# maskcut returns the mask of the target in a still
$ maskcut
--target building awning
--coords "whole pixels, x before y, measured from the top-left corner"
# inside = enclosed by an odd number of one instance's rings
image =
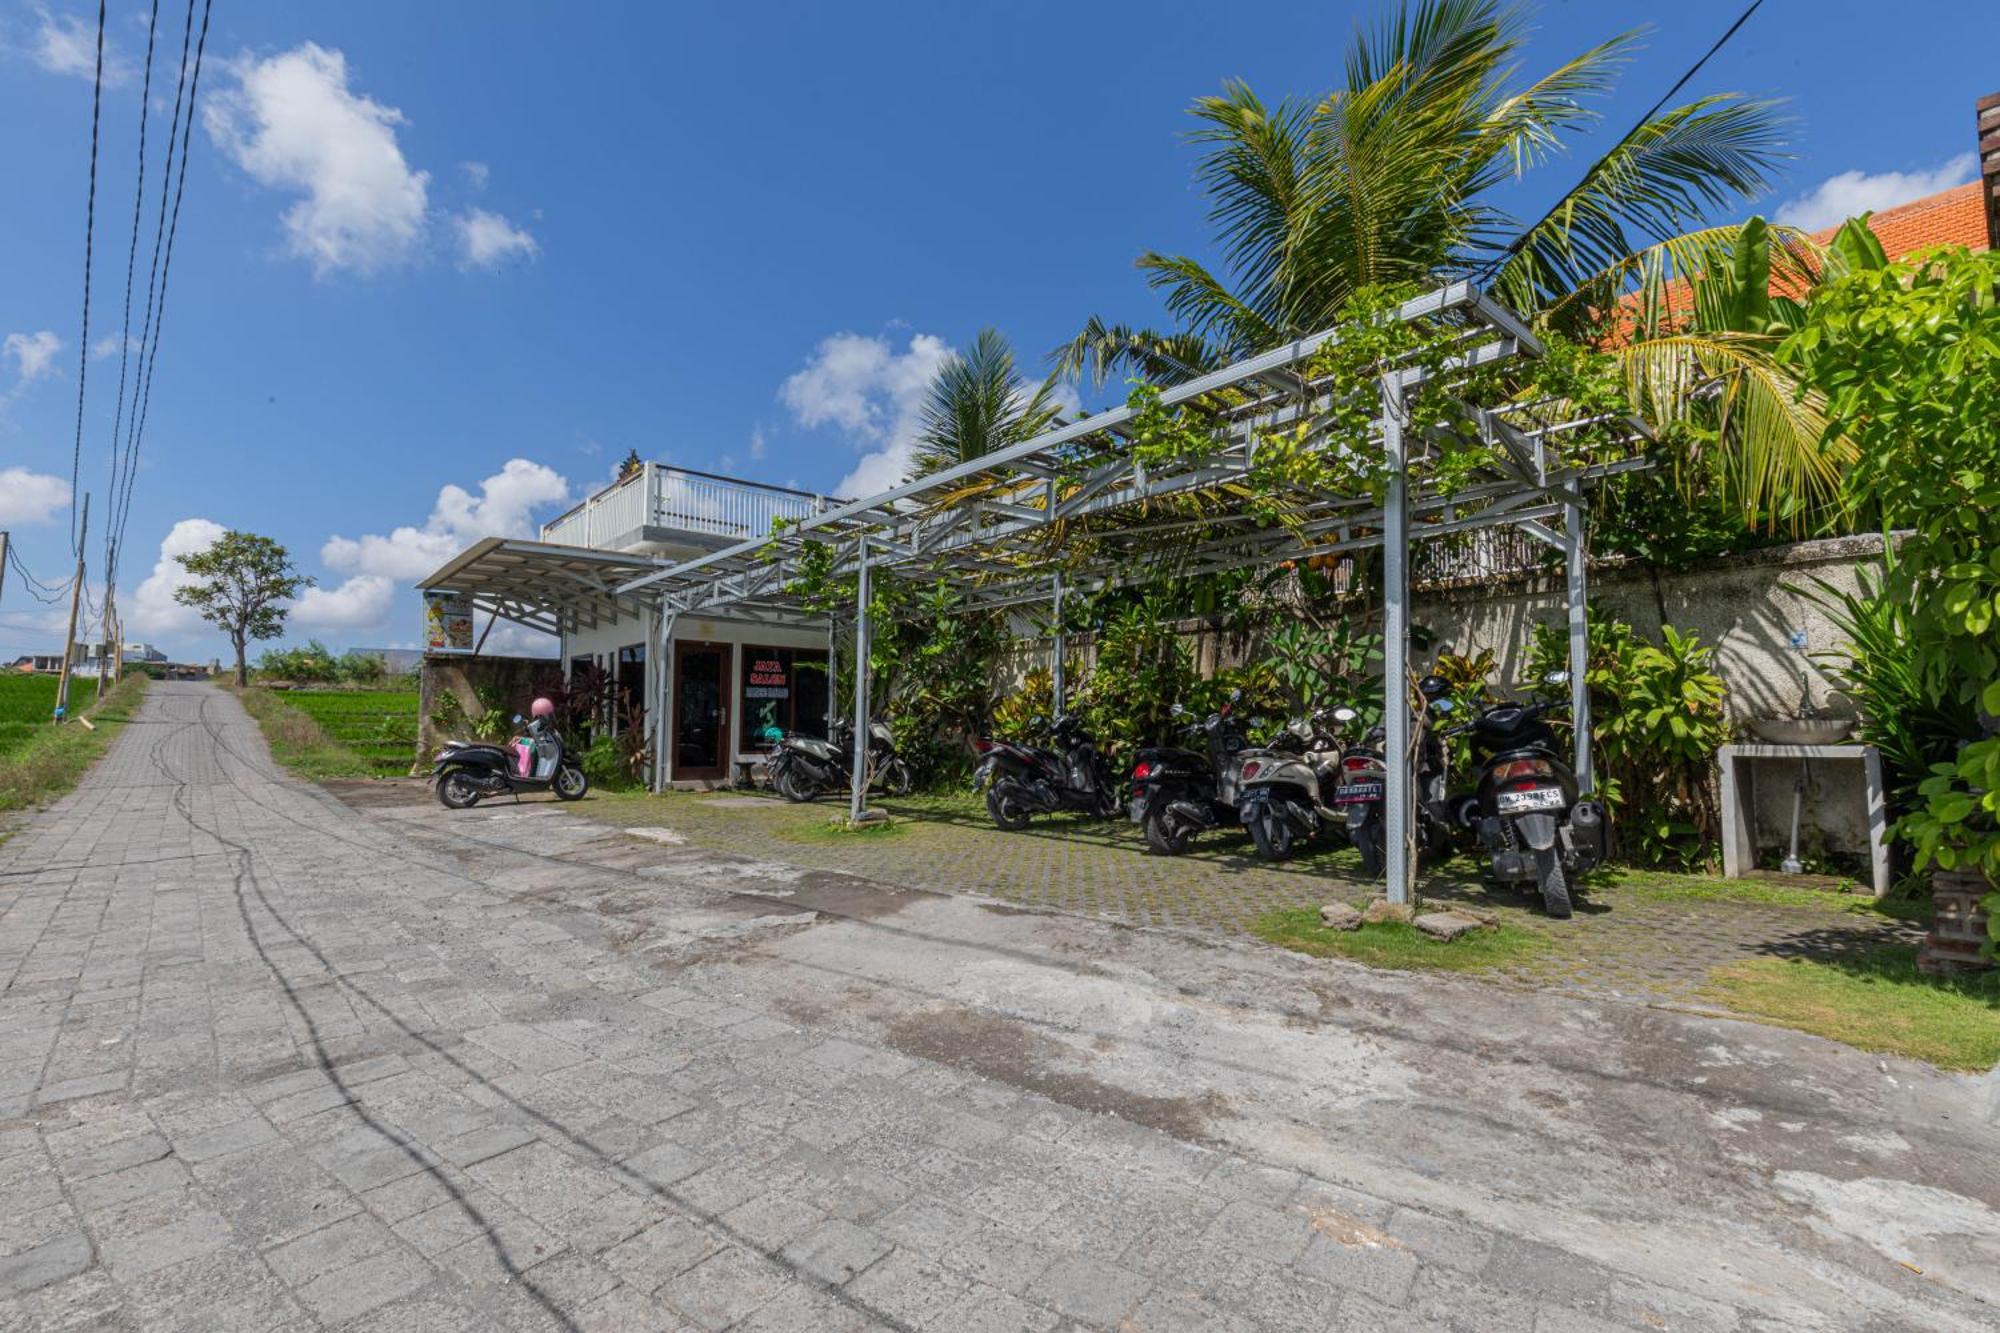
[[[655,598],[620,590],[620,586],[668,566],[673,562],[632,554],[518,539],[484,538],[417,583],[418,588],[453,591],[468,596],[476,609],[546,633],[557,634],[638,617]]]

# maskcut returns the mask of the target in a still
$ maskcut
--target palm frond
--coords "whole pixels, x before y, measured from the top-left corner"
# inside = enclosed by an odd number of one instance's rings
[[[1093,387],[1100,387],[1114,374],[1136,375],[1154,383],[1167,385],[1185,382],[1223,367],[1230,357],[1198,334],[1182,332],[1166,333],[1107,323],[1093,315],[1074,339],[1053,350],[1049,356],[1056,376],[1068,379],[1087,379]]]
[[[1839,503],[1842,475],[1857,460],[1856,446],[1843,434],[1829,432],[1823,399],[1804,391],[1772,355],[1778,340],[1765,334],[1687,332],[1636,341],[1614,350],[1631,403],[1655,427],[1702,423],[1711,403],[1717,450],[1710,462],[1719,480],[1749,521],[1761,514],[1774,515],[1789,500],[1801,511]]]

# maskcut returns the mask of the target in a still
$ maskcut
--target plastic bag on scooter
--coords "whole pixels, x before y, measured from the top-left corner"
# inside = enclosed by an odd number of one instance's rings
[[[531,771],[533,756],[533,745],[524,738],[516,738],[510,747],[514,753],[516,774],[520,776],[527,776]]]

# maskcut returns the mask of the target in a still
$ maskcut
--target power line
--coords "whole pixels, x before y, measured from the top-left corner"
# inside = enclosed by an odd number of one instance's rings
[[[136,482],[136,470],[150,398],[150,388],[156,364],[172,251],[185,184],[186,167],[191,146],[193,114],[212,1],[205,0],[199,41],[195,46],[195,57],[191,74],[187,60],[194,19],[194,0],[189,1],[183,41],[181,79],[177,92],[165,170],[174,171],[172,159],[176,140],[180,143],[181,155],[170,220],[164,174],[162,180],[161,207],[154,248],[154,270],[157,276],[157,303],[154,298],[154,281],[149,277],[147,327],[143,328],[140,361],[134,391],[137,408],[129,422],[123,488],[116,500],[118,508],[109,521],[113,531],[113,561],[122,553],[122,539]],[[186,94],[187,112],[184,131],[180,113],[183,89]],[[165,231],[163,247],[161,226]]]
[[[79,378],[75,438],[73,449],[71,496],[73,502],[80,478],[80,463],[85,401],[85,385],[89,352],[89,319],[96,183],[98,156],[106,8],[105,0],[100,0],[98,12],[86,230],[86,238],[79,359]],[[73,548],[80,557],[81,551],[74,502],[71,508],[71,535]]]
[[[66,579],[55,585],[46,584],[34,576],[22,561],[13,543],[9,542],[7,546],[7,563],[17,574],[32,597],[46,604],[53,604],[66,594],[70,585],[70,580]]]
[[[141,97],[138,136],[137,175],[125,287],[120,349],[120,371],[111,449],[111,495],[115,504],[122,465],[121,439],[130,346],[130,315],[137,246],[141,225],[146,176],[146,151],[150,101],[150,79],[156,40],[159,0],[152,0]],[[108,581],[112,572],[115,543],[113,530],[106,526],[105,563]]]
[[[1698,60],[1646,111],[1620,139],[1594,161],[1578,180],[1587,180],[1608,160],[1627,145],[1659,112],[1734,36],[1761,6],[1764,0],[1752,0],[1735,20]],[[1531,226],[1523,230],[1504,250],[1474,271],[1483,275],[1489,275],[1500,268],[1526,245],[1533,234],[1549,221],[1561,207],[1565,194]]]

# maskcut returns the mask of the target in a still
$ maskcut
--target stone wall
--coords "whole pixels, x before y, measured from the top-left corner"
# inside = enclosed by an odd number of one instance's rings
[[[1616,616],[1656,641],[1662,622],[1699,633],[1701,642],[1716,649],[1715,668],[1729,686],[1729,716],[1740,725],[1754,717],[1790,715],[1806,693],[1823,713],[1853,718],[1857,711],[1813,658],[1841,647],[1842,637],[1821,608],[1794,590],[1818,579],[1846,593],[1857,590],[1857,571],[1880,561],[1882,538],[1869,536],[1803,542],[1734,556],[1689,571],[1655,574],[1640,570],[1593,570],[1589,589],[1594,613]],[[1564,624],[1566,616],[1564,586],[1559,573],[1422,593],[1413,600],[1412,619],[1432,629],[1456,653],[1494,652],[1502,682],[1519,682],[1536,623]],[[1809,765],[1804,841],[1806,848],[1853,858],[1866,853],[1866,826],[1859,764],[1826,763]],[[1787,837],[1797,766],[1789,762],[1759,761],[1749,765],[1754,794],[1759,847],[1777,848]]]
[[[463,715],[476,716],[484,709],[477,692],[482,686],[498,690],[503,706],[526,716],[538,685],[560,675],[561,663],[554,658],[425,654],[420,671],[420,712],[417,747],[418,766],[427,769],[429,760],[447,739],[469,739],[447,735],[434,719],[441,695],[453,694]]]

